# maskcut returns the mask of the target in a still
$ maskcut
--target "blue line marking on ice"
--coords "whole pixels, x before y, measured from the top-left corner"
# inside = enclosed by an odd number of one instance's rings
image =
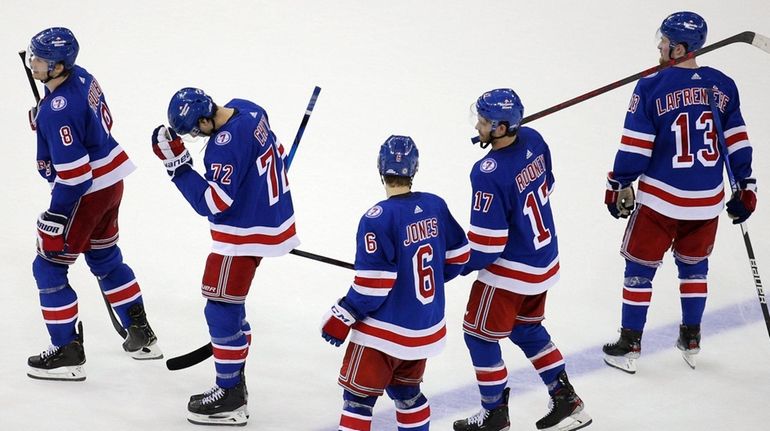
[[[463,413],[480,408],[478,389],[476,383],[471,381],[473,374],[469,367],[467,372],[469,384],[442,393],[426,394],[431,403],[431,420],[443,419],[448,416],[462,417]],[[762,316],[757,306],[758,299],[755,298],[749,301],[724,307],[704,315],[703,333],[705,337],[736,329],[761,320]],[[564,356],[570,376],[577,376],[608,368],[602,360],[601,346],[594,346]],[[672,348],[678,334],[678,323],[645,330],[643,342],[643,354],[648,355]],[[537,390],[545,390],[540,379],[531,367],[524,367],[519,369],[509,370],[508,385],[511,389],[510,397],[514,398],[520,394]],[[378,402],[372,423],[372,430],[396,430],[395,412],[389,398],[383,396]],[[316,429],[318,431],[337,430],[337,424]],[[385,403],[391,403],[390,408],[383,408]]]

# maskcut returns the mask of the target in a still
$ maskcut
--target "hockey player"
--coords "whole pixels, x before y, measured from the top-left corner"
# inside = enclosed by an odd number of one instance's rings
[[[427,358],[437,355],[444,347],[446,330],[444,315],[445,301],[444,284],[458,275],[469,256],[468,244],[463,230],[450,213],[443,199],[430,193],[411,191],[412,181],[418,169],[418,150],[410,136],[389,136],[380,149],[377,165],[388,198],[370,208],[361,218],[357,232],[356,275],[346,295],[335,303],[322,319],[321,336],[335,346],[340,346],[352,331],[340,372],[339,383],[343,388],[344,403],[339,428],[346,431],[370,431],[374,403],[385,391],[395,404],[398,430],[420,431],[429,429],[430,406],[420,387]]]
[[[718,219],[724,202],[723,165],[727,156],[740,189],[727,201],[727,211],[734,223],[743,223],[756,208],[756,180],[751,177],[752,150],[741,113],[738,91],[733,80],[716,69],[698,66],[693,58],[637,82],[626,116],[623,134],[613,169],[608,175],[605,202],[610,213],[616,218],[630,217],[621,248],[625,263],[620,337],[617,341],[604,346],[605,363],[629,373],[637,372],[636,359],[640,356],[642,335],[652,294],[652,281],[666,251],[671,247],[678,272],[682,320],[676,345],[689,365],[695,367],[695,356],[700,350],[700,327],[707,295],[708,258],[714,245]],[[659,27],[659,47],[661,64],[683,56],[704,46],[707,34],[706,20],[692,12],[677,12],[667,17]],[[729,154],[724,155],[719,145],[715,119],[709,104],[710,88],[714,91]],[[639,180],[635,202],[633,182]]]
[[[248,395],[243,372],[251,338],[250,326],[246,320],[244,303],[257,268],[263,257],[283,256],[299,244],[295,228],[293,205],[283,160],[284,149],[270,128],[267,113],[263,108],[247,100],[235,99],[220,107],[203,90],[185,87],[173,95],[168,108],[168,120],[171,127],[159,126],[152,133],[152,150],[163,162],[172,181],[196,212],[209,220],[213,246],[206,262],[201,288],[206,301],[204,312],[211,339],[216,372],[216,385],[204,393],[192,396],[188,404],[188,419],[191,423],[206,425],[245,425],[248,419],[247,402]],[[179,135],[209,136],[204,156],[205,175],[201,175],[193,169],[191,157]]]
[[[471,255],[462,275],[478,270],[478,276],[471,289],[463,324],[464,336],[476,374],[482,407],[478,414],[454,423],[455,431],[496,431],[509,429],[507,374],[498,340],[508,338],[523,351],[546,386],[551,399],[551,411],[535,423],[538,430],[575,430],[589,425],[591,420],[568,378],[563,357],[543,325],[547,290],[559,279],[559,260],[556,232],[549,202],[554,183],[549,148],[539,133],[530,128],[520,126],[524,107],[513,89],[495,89],[480,96],[474,106],[479,136],[472,139],[484,148],[491,145],[491,150],[473,166],[470,176],[472,192],[469,238]]]
[[[111,133],[113,119],[100,86],[94,77],[75,63],[79,50],[79,44],[72,32],[65,28],[56,27],[43,30],[32,38],[27,53],[27,62],[34,78],[45,84],[45,95],[38,105],[30,110],[30,123],[37,136],[37,170],[51,187],[50,203],[37,220],[38,234],[37,253],[32,270],[39,292],[42,312],[51,340],[51,346],[39,355],[30,357],[28,375],[33,378],[56,380],[84,380],[86,376],[83,366],[86,360],[83,345],[82,324],[76,332],[78,316],[78,298],[68,281],[68,269],[82,252],[91,271],[96,277],[103,294],[118,316],[128,335],[123,344],[124,350],[135,359],[157,359],[162,357],[156,336],[147,321],[140,287],[131,268],[125,264],[118,246],[118,215],[123,193],[123,179],[136,168]]]

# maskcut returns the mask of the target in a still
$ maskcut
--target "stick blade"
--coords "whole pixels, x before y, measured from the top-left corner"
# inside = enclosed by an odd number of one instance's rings
[[[207,344],[191,352],[177,357],[171,358],[166,361],[167,370],[174,371],[190,367],[199,363],[213,355],[212,344],[208,343]]]
[[[770,38],[757,33],[755,33],[751,44],[757,47],[770,54]]]

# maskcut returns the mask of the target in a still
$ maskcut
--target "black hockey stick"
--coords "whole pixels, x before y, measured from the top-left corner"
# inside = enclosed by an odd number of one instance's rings
[[[757,264],[746,223],[744,222],[739,224],[748,256],[751,270],[760,305],[768,333],[770,336],[770,311],[768,308]],[[739,188],[734,176],[729,162],[729,158],[726,140],[719,116],[719,112],[716,105],[713,89],[708,89],[709,95],[709,102],[718,136],[719,143],[719,147],[723,154],[724,158],[724,162],[732,193],[737,192]]]
[[[30,69],[27,67],[26,60],[26,51],[23,50],[18,52],[22,62],[23,66],[34,96],[36,104],[41,100],[38,88],[35,82]]]
[[[285,162],[286,168],[288,170],[292,162],[310,117],[321,90],[321,87],[315,86],[301,123],[299,127],[291,148]]]
[[[190,367],[199,363],[210,357],[213,353],[211,342],[199,348],[186,354],[171,358],[166,361],[167,369],[173,371]],[[354,268],[353,264],[324,256],[295,249],[289,253],[299,256],[348,269],[353,270]]]
[[[770,53],[770,39],[762,35],[749,31],[745,31],[690,53],[677,59],[672,59],[668,63],[647,69],[584,94],[523,118],[521,124],[527,123],[559,111],[597,96],[667,68],[701,55],[734,43],[747,43],[759,48],[766,52]]]
[[[27,67],[26,60],[26,51],[19,51],[18,53],[20,57],[37,106],[41,100],[38,88],[35,82],[30,69]],[[125,340],[127,333],[120,322],[118,321],[108,300],[103,291],[100,289],[104,302],[107,308],[110,320],[117,333]]]

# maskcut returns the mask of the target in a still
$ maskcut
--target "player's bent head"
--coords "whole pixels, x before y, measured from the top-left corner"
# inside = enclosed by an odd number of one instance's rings
[[[391,135],[381,146],[377,161],[378,173],[383,177],[389,176],[409,178],[410,179],[417,173],[419,164],[419,152],[414,141],[409,136],[395,135]]]
[[[200,120],[212,120],[216,112],[217,107],[212,98],[206,94],[203,90],[192,87],[185,87],[176,92],[172,97],[169,103],[167,114],[169,124],[179,135],[188,134],[194,136],[198,136],[201,132],[199,125]]]

